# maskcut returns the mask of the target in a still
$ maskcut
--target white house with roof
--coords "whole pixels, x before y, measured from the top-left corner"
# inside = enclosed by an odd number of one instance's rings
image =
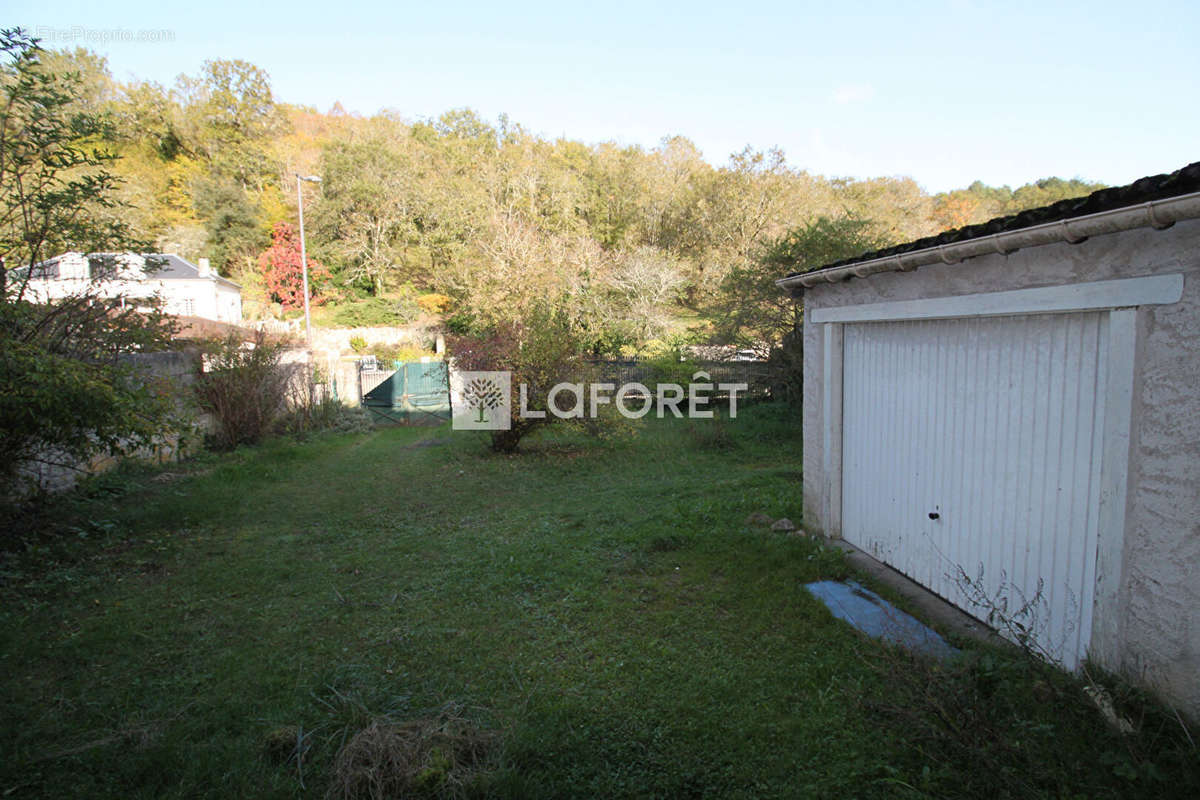
[[[26,287],[28,297],[50,301],[77,294],[89,286],[108,297],[124,297],[131,301],[156,297],[161,298],[166,312],[174,315],[198,317],[228,323],[240,323],[242,318],[241,290],[239,285],[217,274],[204,257],[194,264],[174,254],[86,254],[72,252],[61,255],[36,265]]]

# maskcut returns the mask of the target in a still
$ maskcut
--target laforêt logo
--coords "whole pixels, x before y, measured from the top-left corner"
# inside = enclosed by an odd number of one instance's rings
[[[507,371],[466,371],[454,374],[452,382],[452,394],[457,394],[459,402],[455,403],[452,425],[456,430],[507,430],[511,428],[511,373]]]
[[[605,383],[559,382],[545,393],[545,403],[530,407],[530,387],[521,383],[516,418],[523,420],[544,420],[551,416],[563,419],[595,417],[600,407],[611,405],[625,418],[638,419],[654,411],[659,419],[669,415],[679,418],[701,419],[714,417],[714,410],[708,407],[716,397],[724,398],[730,419],[737,416],[738,395],[749,390],[746,382],[713,383],[708,372],[698,371],[686,386],[675,383],[660,383],[650,387],[638,382],[621,384]],[[514,417],[512,397],[512,373],[508,371],[451,371],[450,376],[453,428],[457,430],[511,430]]]

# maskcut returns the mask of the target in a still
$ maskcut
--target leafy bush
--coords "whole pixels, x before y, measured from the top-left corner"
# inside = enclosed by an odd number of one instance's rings
[[[467,371],[511,370],[513,395],[511,429],[491,431],[491,447],[498,452],[515,452],[522,438],[542,426],[560,419],[548,411],[547,396],[549,389],[560,382],[578,380],[582,369],[580,341],[565,316],[543,307],[535,310],[525,322],[499,323],[486,333],[466,336],[453,336],[448,342],[448,350],[455,357],[458,368]],[[524,418],[519,415],[518,388],[523,384],[528,386],[528,409],[545,413],[543,418]]]
[[[112,132],[107,119],[78,105],[81,78],[76,74],[53,76],[42,70],[43,49],[20,29],[0,32],[0,98],[5,110],[0,116],[0,487],[8,488],[23,462],[44,459],[76,463],[97,452],[117,453],[149,442],[171,427],[172,402],[161,386],[148,382],[125,362],[125,355],[168,347],[174,323],[156,311],[143,315],[123,298],[106,296],[93,281],[75,295],[45,304],[33,301],[28,288],[38,264],[49,255],[68,252],[119,252],[141,248],[118,219],[117,178],[106,170],[115,157],[100,142]],[[90,258],[92,268],[115,269],[112,257]]]
[[[361,354],[366,352],[368,344],[365,338],[361,336],[354,336],[349,339],[349,347],[356,353]]]
[[[335,307],[329,317],[329,321],[335,325],[345,327],[365,327],[394,326],[406,324],[417,317],[419,310],[414,301],[409,298],[370,297],[365,299],[342,303]]]
[[[118,306],[121,298],[102,298],[90,292],[45,306],[0,297],[0,477],[12,479],[21,464],[31,461],[76,463],[98,452],[121,453],[149,443],[172,427],[172,401],[167,385],[148,380],[120,356],[137,349],[140,338],[165,336],[167,323],[160,318],[153,320]]]
[[[261,330],[250,343],[235,334],[207,342],[204,347],[206,369],[199,376],[193,389],[199,406],[213,416],[216,428],[211,440],[218,449],[230,449],[239,445],[258,443],[271,429],[273,424],[286,405],[289,389],[297,370],[280,362],[285,348],[281,342],[268,340]]]
[[[692,375],[701,367],[687,355],[687,347],[696,342],[689,336],[676,334],[661,340],[652,340],[647,342],[644,350],[645,364],[650,371],[649,380],[660,383],[674,383],[686,386],[692,379]]]
[[[469,336],[475,331],[476,323],[474,317],[466,313],[460,311],[447,318],[444,323],[447,330],[452,334],[459,336]]]
[[[384,345],[375,345],[368,350],[375,355],[378,362],[386,368],[396,361],[405,362],[418,362],[422,358],[436,356],[432,351],[411,343],[406,344]]]
[[[438,293],[429,293],[420,295],[416,298],[416,302],[419,308],[426,313],[433,314],[442,314],[448,309],[452,302],[452,298],[447,295]]]
[[[657,383],[672,383],[685,386],[692,380],[692,376],[701,368],[698,364],[690,360],[681,360],[676,353],[672,352],[649,359],[645,363],[649,370],[651,380]]]

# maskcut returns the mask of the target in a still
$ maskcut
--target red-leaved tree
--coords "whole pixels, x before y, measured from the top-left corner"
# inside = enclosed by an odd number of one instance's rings
[[[295,228],[287,222],[278,222],[272,231],[272,245],[259,256],[260,267],[272,300],[280,303],[285,310],[303,307],[303,282],[300,240]],[[331,277],[329,271],[314,259],[308,257],[309,289],[310,304],[320,304],[325,301],[316,288]]]

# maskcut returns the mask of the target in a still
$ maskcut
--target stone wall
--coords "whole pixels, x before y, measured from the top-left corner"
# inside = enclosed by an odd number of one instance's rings
[[[427,335],[427,331],[405,327],[359,327],[357,328],[314,328],[312,333],[313,339],[312,346],[314,350],[341,354],[353,352],[349,342],[353,339],[362,338],[369,347],[379,345],[422,344]]]
[[[178,397],[180,410],[190,416],[188,427],[184,432],[166,436],[152,445],[139,448],[124,457],[154,463],[170,463],[192,454],[201,446],[204,433],[212,424],[207,415],[195,413],[186,402],[185,394],[194,382],[201,360],[198,349],[191,348],[187,350],[130,354],[122,357],[123,363],[132,365],[145,375],[146,380],[168,382],[173,393]],[[68,463],[72,460],[60,453],[46,452],[44,461],[26,464],[20,471],[18,494],[37,491],[54,493],[67,490],[75,486],[81,478],[108,471],[118,465],[123,458],[106,454],[98,454],[83,462]]]

